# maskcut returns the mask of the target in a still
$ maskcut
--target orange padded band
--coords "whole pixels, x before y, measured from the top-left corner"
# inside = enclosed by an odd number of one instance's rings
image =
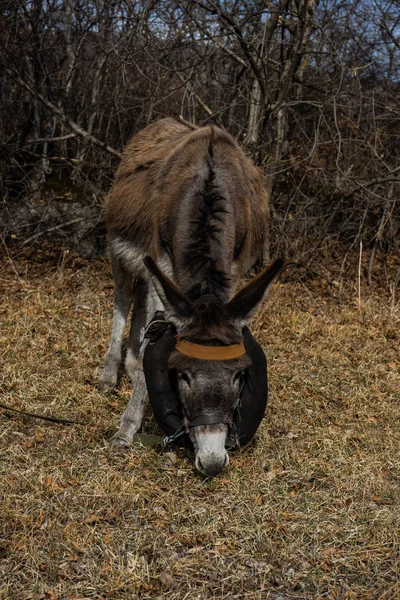
[[[229,360],[242,357],[246,354],[246,351],[243,342],[237,344],[226,346],[205,346],[184,340],[178,337],[176,346],[175,347],[177,351],[189,357],[204,360]]]

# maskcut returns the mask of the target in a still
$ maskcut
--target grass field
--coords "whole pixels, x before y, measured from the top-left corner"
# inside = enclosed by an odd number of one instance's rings
[[[67,254],[43,249],[15,259],[3,254],[0,269],[1,298],[0,315],[0,401],[19,409],[76,419],[83,425],[52,424],[0,409],[0,598],[21,600],[136,599],[271,599],[395,600],[400,598],[400,369],[399,364],[400,310],[382,295],[362,285],[361,303],[355,290],[342,295],[317,281],[293,281],[277,284],[254,321],[253,328],[269,359],[270,402],[255,444],[232,456],[229,469],[216,479],[205,479],[195,471],[189,451],[176,449],[169,453],[135,444],[124,456],[109,454],[107,438],[115,430],[131,389],[125,376],[116,391],[103,396],[97,389],[97,381],[110,330],[113,287],[107,261],[86,261]],[[158,431],[148,411],[143,430],[152,434]]]

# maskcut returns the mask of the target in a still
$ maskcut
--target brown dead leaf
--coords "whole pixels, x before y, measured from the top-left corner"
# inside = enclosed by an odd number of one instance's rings
[[[328,547],[323,550],[322,553],[325,556],[329,556],[336,555],[340,552],[339,551],[337,548],[333,547]]]
[[[378,419],[376,417],[372,416],[370,417],[369,417],[365,419],[364,420],[365,423],[371,423],[376,424],[378,423]]]
[[[43,434],[40,430],[36,429],[34,433],[35,441],[38,443],[42,443],[44,440]]]
[[[53,491],[57,491],[58,492],[63,490],[63,488],[54,480],[52,476],[48,475],[47,474],[44,478],[44,483],[46,487],[50,487]]]
[[[282,473],[283,469],[283,468],[279,466],[280,467],[273,467],[266,472],[265,479],[268,481],[270,481]]]
[[[288,511],[283,511],[278,514],[279,518],[286,521],[294,521],[298,520],[298,516],[296,514],[287,512]]]
[[[39,528],[43,523],[44,522],[45,514],[43,508],[40,508],[38,516],[35,522],[35,528]]]
[[[79,481],[78,478],[74,477],[69,477],[67,480],[68,485],[75,486],[78,482]]]
[[[159,576],[159,578],[162,584],[168,586],[172,585],[173,581],[174,581],[172,576],[169,573],[165,572],[161,572]]]
[[[177,456],[176,453],[172,452],[165,452],[163,456],[164,456],[167,464],[168,462],[172,465],[176,465],[175,464],[177,460]]]
[[[385,498],[373,495],[372,497],[371,495],[371,500],[377,504],[384,505],[392,505],[393,503],[393,501],[388,498]]]
[[[88,524],[94,524],[100,522],[105,521],[105,519],[103,516],[95,514],[90,514],[85,518],[84,522]]]
[[[68,561],[71,562],[76,562],[79,558],[78,554],[72,554],[72,555],[68,557]]]

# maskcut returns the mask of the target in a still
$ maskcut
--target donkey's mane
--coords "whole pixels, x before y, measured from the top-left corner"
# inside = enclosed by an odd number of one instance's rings
[[[196,272],[196,279],[200,278],[200,282],[194,284],[187,294],[193,301],[204,294],[213,294],[218,297],[225,296],[231,285],[231,277],[218,265],[220,252],[215,252],[215,244],[222,250],[223,243],[224,215],[228,213],[226,197],[217,183],[212,151],[210,146],[208,161],[208,176],[204,183],[203,189],[195,194],[193,198],[193,206],[195,210],[195,216],[190,221],[190,240],[184,252],[183,259],[184,265],[190,272]]]

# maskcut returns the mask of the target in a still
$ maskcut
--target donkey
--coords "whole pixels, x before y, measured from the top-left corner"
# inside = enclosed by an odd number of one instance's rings
[[[133,386],[133,392],[120,421],[120,427],[113,439],[113,445],[119,447],[129,444],[141,426],[146,388],[142,365],[145,329],[157,310],[163,311],[167,320],[174,324],[180,341],[208,347],[238,346],[242,340],[242,332],[283,264],[277,260],[236,294],[236,288],[241,279],[256,262],[268,263],[269,200],[262,172],[252,164],[229,134],[214,126],[192,128],[169,117],[151,124],[132,138],[125,148],[113,187],[104,205],[110,257],[115,286],[112,333],[99,383],[104,390],[116,385],[125,325],[133,303],[125,366]],[[229,461],[225,446],[231,412],[238,401],[240,375],[249,363],[249,357],[243,353],[230,360],[199,360],[177,350],[170,356],[170,367],[177,370],[178,389],[187,425],[198,415],[219,415],[220,419],[209,419],[209,423],[191,427],[189,434],[194,447],[196,468],[205,475],[216,475],[226,467]]]

